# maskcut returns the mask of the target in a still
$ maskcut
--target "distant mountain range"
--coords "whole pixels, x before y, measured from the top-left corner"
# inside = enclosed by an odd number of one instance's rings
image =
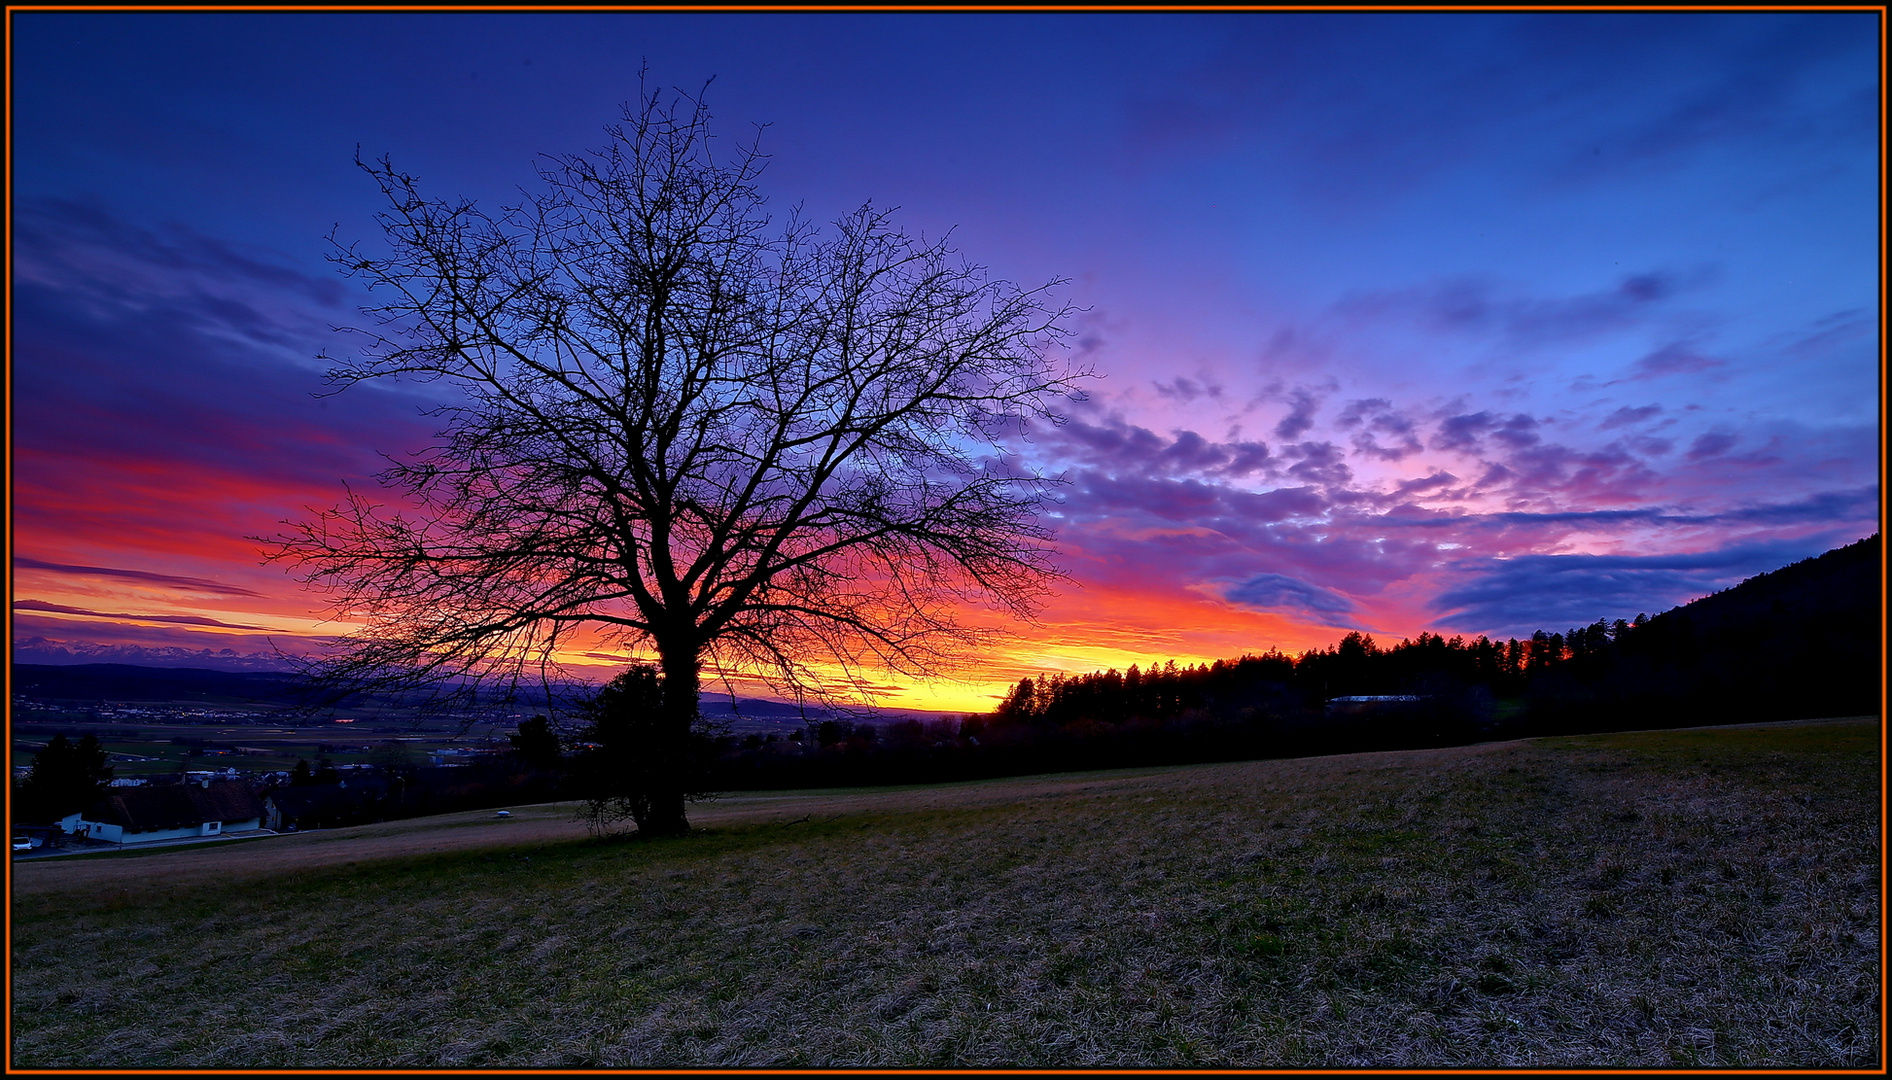
[[[13,642],[13,662],[17,665],[135,665],[145,667],[254,672],[288,672],[291,666],[284,657],[271,653],[239,653],[233,650],[192,650],[174,646],[152,647],[51,640],[41,636]]]

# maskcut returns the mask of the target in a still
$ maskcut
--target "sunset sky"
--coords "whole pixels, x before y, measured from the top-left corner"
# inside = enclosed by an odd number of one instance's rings
[[[885,704],[977,710],[1021,674],[1322,647],[1347,632],[1521,635],[1664,609],[1879,529],[1879,17],[1875,14],[381,14],[13,13],[13,637],[16,661],[262,665],[338,629],[254,540],[427,441],[426,390],[365,387],[320,399],[321,351],[342,352],[364,294],[325,263],[326,236],[371,241],[379,195],[352,158],[388,155],[432,193],[500,204],[531,178],[535,155],[595,148],[639,83],[700,88],[732,140],[763,124],[770,206],[827,220],[868,200],[1020,284],[1069,279],[1056,295],[1082,308],[1070,358],[1100,374],[1062,427],[1038,429],[1018,451],[1069,481],[1053,522],[1067,581],[1033,626],[950,681],[888,688]]]

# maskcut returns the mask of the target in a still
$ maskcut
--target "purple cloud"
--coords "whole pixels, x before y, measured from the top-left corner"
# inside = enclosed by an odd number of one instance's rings
[[[1502,636],[1525,636],[1539,629],[1558,630],[1603,619],[1628,618],[1639,612],[1653,614],[1739,582],[1743,579],[1822,552],[1833,542],[1826,539],[1798,539],[1746,543],[1704,552],[1641,556],[1603,555],[1527,555],[1504,559],[1471,559],[1458,564],[1451,575],[1463,582],[1440,592],[1431,603],[1441,625],[1467,632],[1479,632]]]
[[[1352,401],[1336,418],[1336,425],[1348,429],[1356,429],[1351,442],[1359,453],[1382,460],[1400,460],[1421,450],[1422,446],[1415,434],[1415,422],[1391,407],[1391,403],[1382,397]],[[1387,436],[1394,445],[1382,445],[1378,436]]]
[[[1538,421],[1531,417],[1523,414],[1516,414],[1495,426],[1491,433],[1491,437],[1513,449],[1520,450],[1534,446],[1539,443],[1540,437],[1535,430],[1539,425]]]
[[[14,612],[11,624],[18,662],[99,662],[103,660],[28,661],[18,655],[19,644],[39,638],[69,650],[76,656],[85,654],[83,646],[109,644],[164,650],[175,649],[194,654],[232,650],[241,655],[276,654],[278,646],[290,651],[316,651],[326,646],[330,638],[308,638],[272,633],[214,631],[176,624],[153,626],[119,622],[76,623],[71,620],[38,615],[31,612]],[[120,660],[135,663],[143,661]]]
[[[1441,450],[1456,450],[1475,454],[1482,450],[1481,437],[1498,422],[1488,410],[1476,413],[1451,416],[1441,421],[1431,441],[1431,448]]]
[[[1566,499],[1595,502],[1639,502],[1645,491],[1660,484],[1661,478],[1641,460],[1616,444],[1593,450],[1579,450],[1557,444],[1531,445],[1506,459],[1512,471],[1511,488],[1514,497],[1530,499],[1556,495]]]
[[[1673,342],[1643,356],[1632,367],[1632,381],[1669,375],[1697,373],[1725,365],[1724,361],[1703,355],[1687,342]]]
[[[1688,460],[1697,461],[1721,456],[1739,441],[1739,436],[1725,433],[1712,432],[1700,435],[1691,444],[1685,455]]]
[[[1352,615],[1359,605],[1342,594],[1286,575],[1275,573],[1262,573],[1230,586],[1224,593],[1225,598],[1234,603],[1264,611],[1285,612],[1312,616],[1326,625],[1351,626],[1350,622],[1335,622],[1336,617]]]
[[[63,279],[76,271],[91,277],[96,288],[139,288],[140,267],[157,267],[176,280],[181,276],[252,282],[273,290],[284,290],[328,309],[343,309],[347,290],[339,278],[325,274],[312,275],[237,249],[229,242],[174,223],[155,229],[137,226],[113,214],[96,203],[65,198],[24,199],[14,218],[14,240],[19,266],[29,277]],[[247,317],[255,313],[225,300],[228,311]]]
[[[1569,525],[1587,531],[1609,531],[1635,526],[1727,527],[1760,525],[1777,526],[1829,525],[1843,533],[1847,527],[1838,523],[1869,523],[1878,513],[1878,491],[1875,486],[1821,493],[1791,502],[1742,505],[1712,512],[1693,512],[1669,506],[1547,511],[1503,511],[1492,513],[1434,513],[1419,515],[1386,513],[1371,518],[1374,528],[1407,527],[1460,530],[1469,532]]]
[[[32,611],[68,614],[112,620],[136,620],[206,626],[253,631],[268,632],[270,628],[229,623],[207,617],[194,615],[123,613],[107,613],[31,599],[13,601],[12,608],[17,611]]]
[[[1201,397],[1206,397],[1212,400],[1220,400],[1224,393],[1224,387],[1214,382],[1206,381],[1199,382],[1186,377],[1179,376],[1167,384],[1160,381],[1153,381],[1152,385],[1159,395],[1186,403],[1191,403]]]
[[[1344,463],[1344,456],[1339,447],[1330,442],[1315,442],[1309,441],[1282,448],[1283,455],[1291,455],[1300,459],[1286,470],[1286,474],[1305,481],[1340,489],[1352,479],[1352,470]]]
[[[1448,487],[1459,480],[1456,476],[1448,472],[1436,472],[1423,477],[1414,478],[1402,481],[1395,485],[1394,494],[1402,498]]]
[[[115,568],[73,565],[49,562],[15,554],[12,561],[15,566],[77,576],[97,576],[127,579],[149,584],[228,596],[258,597],[262,595],[251,590],[204,579],[159,574],[143,571]]]
[[[1683,282],[1672,273],[1646,272],[1624,276],[1615,287],[1562,297],[1500,296],[1494,283],[1478,279],[1460,278],[1408,289],[1356,294],[1336,303],[1333,313],[1344,320],[1370,319],[1408,321],[1424,329],[1458,335],[1493,335],[1509,349],[1529,349],[1548,344],[1581,340],[1644,324],[1661,304],[1683,290]]]
[[[1617,409],[1599,424],[1599,428],[1603,430],[1639,424],[1654,417],[1663,411],[1659,403],[1633,408],[1625,406]]]
[[[1391,402],[1383,398],[1371,398],[1352,401],[1336,416],[1335,423],[1344,429],[1360,425],[1370,413],[1391,409]]]
[[[1275,435],[1284,440],[1297,439],[1313,426],[1315,414],[1321,402],[1305,388],[1297,388],[1288,395],[1291,406],[1289,413],[1279,421],[1274,429]]]
[[[1061,447],[1108,469],[1167,475],[1189,473],[1237,478],[1271,473],[1274,465],[1268,445],[1257,441],[1212,442],[1193,431],[1181,430],[1168,442],[1148,429],[1126,423],[1114,415],[1097,425],[1072,418],[1040,435],[1043,442]]]
[[[1798,361],[1829,359],[1835,351],[1854,342],[1868,343],[1876,334],[1878,322],[1875,313],[1854,309],[1833,313],[1815,322],[1783,350]]]

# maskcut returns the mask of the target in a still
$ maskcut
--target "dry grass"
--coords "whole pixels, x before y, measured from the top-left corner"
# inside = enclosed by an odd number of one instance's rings
[[[700,834],[661,843],[589,843],[559,808],[538,808],[502,825],[468,814],[144,857],[40,862],[15,867],[14,1067],[661,1066],[1874,1066],[1879,1060],[1879,725],[1869,720],[1541,740],[1455,749],[1020,779],[920,789],[741,797],[696,812]]]

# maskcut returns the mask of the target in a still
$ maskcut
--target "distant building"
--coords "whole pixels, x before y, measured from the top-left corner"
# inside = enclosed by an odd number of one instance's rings
[[[1328,704],[1341,703],[1405,702],[1413,702],[1423,700],[1426,695],[1356,695],[1337,697],[1328,699]]]
[[[221,779],[234,779],[240,774],[236,768],[226,767],[213,770],[190,770],[184,774],[187,781],[200,783],[206,780]]]
[[[247,783],[206,781],[181,784],[117,789],[79,816],[75,831],[95,839],[125,844],[204,836],[262,828],[263,803]]]
[[[1329,698],[1326,702],[1326,712],[1328,716],[1371,716],[1406,712],[1428,699],[1428,695],[1408,695],[1354,695]]]

